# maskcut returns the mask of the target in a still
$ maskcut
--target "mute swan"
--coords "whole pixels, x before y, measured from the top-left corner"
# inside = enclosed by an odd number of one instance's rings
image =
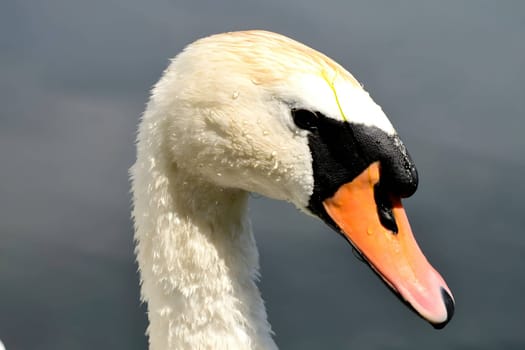
[[[196,41],[175,57],[154,88],[139,127],[137,142],[137,159],[131,170],[136,249],[141,279],[141,296],[148,306],[150,349],[276,349],[262,299],[255,283],[258,272],[258,254],[246,212],[248,193],[255,192],[276,199],[288,201],[306,213],[320,218],[349,241],[374,271],[396,295],[418,314],[437,328],[443,327],[453,315],[454,302],[446,283],[427,261],[415,242],[400,200],[416,191],[418,178],[415,166],[387,117],[352,75],[328,57],[287,37],[263,30],[219,34]]]

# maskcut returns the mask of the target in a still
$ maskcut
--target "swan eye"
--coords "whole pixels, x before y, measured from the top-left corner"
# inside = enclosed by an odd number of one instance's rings
[[[319,117],[316,113],[309,110],[303,109],[294,109],[290,110],[295,124],[298,128],[310,131],[315,131],[317,128]]]

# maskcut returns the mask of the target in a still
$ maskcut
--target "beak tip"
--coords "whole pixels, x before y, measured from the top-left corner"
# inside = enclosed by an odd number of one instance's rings
[[[455,304],[453,299],[449,292],[442,287],[441,288],[441,292],[443,300],[444,303],[446,308],[447,314],[446,320],[442,322],[438,323],[431,323],[432,326],[436,329],[441,329],[445,327],[452,318],[454,314],[455,308]]]

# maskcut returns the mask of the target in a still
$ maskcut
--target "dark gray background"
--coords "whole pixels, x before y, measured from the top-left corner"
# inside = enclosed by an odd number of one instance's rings
[[[405,203],[415,234],[431,262],[443,273],[458,302],[455,319],[442,331],[436,331],[405,308],[353,254],[346,242],[319,222],[301,214],[287,204],[254,197],[250,206],[261,255],[262,277],[261,286],[279,347],[288,349],[525,349],[525,219],[524,208],[525,86],[525,2],[495,1],[383,1],[209,1],[69,0],[25,1],[1,0],[0,13],[0,337],[9,349],[146,349],[144,308],[138,302],[138,279],[134,262],[127,169],[133,163],[135,128],[150,89],[172,56],[193,40],[212,33],[260,27],[289,35],[331,56],[354,73],[386,111],[411,152],[420,172],[420,190]]]

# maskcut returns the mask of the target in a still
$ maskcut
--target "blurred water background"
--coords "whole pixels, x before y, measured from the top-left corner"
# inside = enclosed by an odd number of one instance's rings
[[[251,202],[251,213],[261,255],[262,277],[260,284],[279,346],[283,349],[510,349],[525,349],[525,223],[524,206],[525,136],[525,2],[515,1],[285,1],[210,1],[68,0],[28,1],[3,0],[0,6],[0,335],[7,349],[143,349],[147,348],[145,306],[140,306],[137,267],[134,261],[127,170],[134,160],[135,129],[151,88],[172,56],[193,40],[212,33],[255,28],[281,32],[328,54],[350,70],[365,86],[390,117],[415,160],[422,179],[417,194],[404,202],[416,236],[431,262],[444,274],[457,302],[456,318],[442,331],[436,331],[404,307],[363,264],[359,263],[346,243],[323,224],[301,214],[290,205],[254,196]]]

